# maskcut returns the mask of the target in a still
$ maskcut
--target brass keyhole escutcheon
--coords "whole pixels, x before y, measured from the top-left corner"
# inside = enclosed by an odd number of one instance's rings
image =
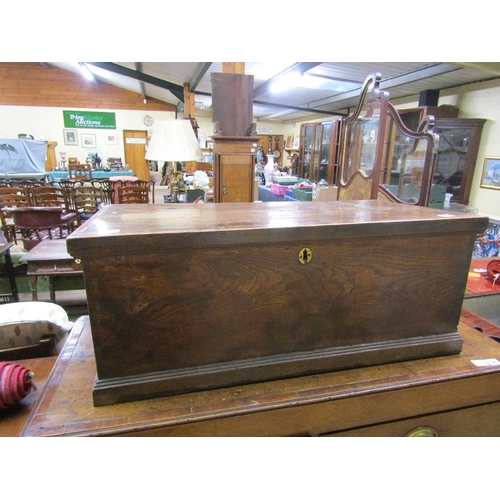
[[[416,428],[412,430],[406,434],[406,437],[438,437],[438,433],[437,430],[432,427],[428,426],[422,426]]]
[[[304,247],[299,251],[298,258],[299,262],[304,265],[310,263],[312,259],[312,251],[310,248]]]

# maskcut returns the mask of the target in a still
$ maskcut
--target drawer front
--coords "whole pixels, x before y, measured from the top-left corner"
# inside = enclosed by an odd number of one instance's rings
[[[52,261],[48,261],[28,262],[28,274],[45,275],[83,272],[83,267],[81,259],[69,259],[71,260]]]
[[[327,434],[323,434],[324,437],[402,437],[406,436],[421,437],[500,437],[500,402],[417,417],[395,422],[361,428],[349,431]]]

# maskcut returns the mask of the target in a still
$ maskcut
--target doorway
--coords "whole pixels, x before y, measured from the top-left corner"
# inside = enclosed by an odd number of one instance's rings
[[[125,162],[138,178],[140,180],[150,180],[150,172],[148,163],[145,158],[147,141],[147,131],[133,130],[124,130],[123,133],[124,146]]]

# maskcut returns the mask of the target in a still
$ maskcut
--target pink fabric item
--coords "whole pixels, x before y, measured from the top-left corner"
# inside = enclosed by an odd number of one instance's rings
[[[18,364],[7,362],[0,362],[0,409],[6,408],[24,399],[31,391],[33,386],[32,377],[32,372],[28,369]]]

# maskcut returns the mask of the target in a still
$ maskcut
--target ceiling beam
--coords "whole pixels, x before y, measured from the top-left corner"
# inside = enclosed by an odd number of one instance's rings
[[[189,82],[189,89],[192,93],[193,92],[197,89],[196,88],[209,69],[212,64],[212,62],[205,62],[203,63],[199,63],[194,74]]]
[[[400,86],[404,84],[411,83],[431,77],[449,73],[460,69],[459,67],[448,64],[442,64],[440,63],[418,70],[401,75],[385,79],[380,82],[380,90],[388,90],[392,88]],[[313,102],[309,103],[309,105],[317,107],[332,104],[337,104],[354,99],[359,98],[360,91],[362,88],[362,84],[361,86],[352,90]]]
[[[182,102],[184,101],[184,90],[183,86],[177,85],[143,73],[141,72],[129,69],[114,63],[106,62],[90,62],[86,63],[121,75],[168,90],[178,99]]]
[[[278,111],[267,116],[272,117],[273,115],[280,116],[289,112],[296,112],[294,111],[307,112],[313,114],[337,115],[342,116],[348,116],[344,113],[339,113],[335,112],[316,109],[308,107],[302,107],[292,106],[284,104],[272,103],[255,100],[252,102],[257,105],[262,106],[278,108],[282,108],[284,111]]]
[[[146,102],[147,98],[145,91],[144,83],[141,81],[139,81],[139,85],[141,93],[142,96],[144,101]],[[142,63],[136,63],[138,62],[134,63],[137,72],[142,72]]]

